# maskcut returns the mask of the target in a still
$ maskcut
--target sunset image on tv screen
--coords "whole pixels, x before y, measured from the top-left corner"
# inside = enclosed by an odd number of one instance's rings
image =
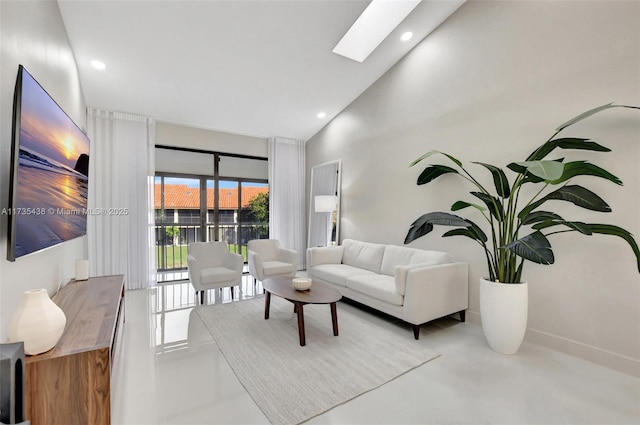
[[[18,159],[13,210],[15,221],[14,234],[16,258],[86,234],[86,215],[88,187],[89,139],[74,123],[27,71],[21,68],[22,73]]]

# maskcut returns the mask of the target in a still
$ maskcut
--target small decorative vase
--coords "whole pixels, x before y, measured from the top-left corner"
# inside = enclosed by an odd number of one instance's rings
[[[482,326],[485,337],[490,346],[494,351],[504,354],[512,355],[518,351],[526,333],[528,313],[528,286],[527,282],[513,284],[493,282],[481,278],[480,285],[480,307]]]
[[[26,291],[23,295],[22,300],[9,325],[9,341],[14,342],[23,341],[25,354],[30,355],[36,355],[47,351],[54,347],[62,335],[66,324],[66,317],[64,313],[49,297],[45,288]]]

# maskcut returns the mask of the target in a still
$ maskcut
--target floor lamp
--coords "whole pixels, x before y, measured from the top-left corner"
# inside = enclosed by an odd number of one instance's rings
[[[337,196],[331,195],[319,195],[315,197],[315,212],[326,213],[327,217],[326,230],[326,241],[325,246],[332,245],[332,231],[333,227],[332,218],[332,214],[337,208]]]

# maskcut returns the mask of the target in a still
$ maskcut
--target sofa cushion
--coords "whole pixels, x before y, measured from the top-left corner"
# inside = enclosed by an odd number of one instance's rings
[[[364,276],[360,275],[351,277],[346,280],[346,286],[350,289],[367,295],[380,300],[396,305],[403,305],[404,297],[396,293],[395,288],[395,281],[393,277],[385,275],[380,275]]]
[[[342,244],[344,250],[342,262],[347,265],[366,270],[376,273],[380,273],[380,269],[383,256],[384,255],[385,245],[369,243],[347,239],[345,239]]]
[[[406,265],[411,263],[412,258],[417,250],[409,248],[391,245],[385,246],[385,248],[381,266],[381,273],[386,275],[393,276],[395,267],[399,265]]]
[[[349,277],[360,275],[373,276],[376,275],[372,272],[343,264],[322,264],[311,268],[308,270],[309,274],[312,278],[318,278],[327,282],[346,287],[346,282]]]
[[[453,262],[453,257],[449,253],[440,251],[430,250],[418,250],[416,249],[412,258],[410,264],[429,263],[440,264],[447,264]]]
[[[210,268],[206,268],[201,270],[201,284],[210,284],[224,282],[228,282],[236,280],[238,276],[235,270],[224,267],[214,267]]]
[[[387,275],[394,276],[395,266],[400,266],[423,263],[440,264],[450,263],[454,260],[451,255],[445,252],[430,250],[423,250],[391,245],[387,245],[385,249],[380,272]]]
[[[293,264],[277,261],[267,261],[262,263],[263,267],[263,272],[265,276],[269,276],[280,275],[295,272]]]

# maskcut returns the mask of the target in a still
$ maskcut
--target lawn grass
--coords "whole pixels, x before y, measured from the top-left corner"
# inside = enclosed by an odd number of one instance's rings
[[[187,260],[188,254],[187,249],[187,245],[170,245],[165,247],[159,246],[156,247],[156,264],[158,268],[167,269],[187,268]],[[247,246],[243,244],[240,248],[240,252],[243,256],[246,262],[247,260]],[[238,253],[238,245],[229,245],[229,249],[231,252]],[[166,263],[161,262],[163,255],[166,259]]]

